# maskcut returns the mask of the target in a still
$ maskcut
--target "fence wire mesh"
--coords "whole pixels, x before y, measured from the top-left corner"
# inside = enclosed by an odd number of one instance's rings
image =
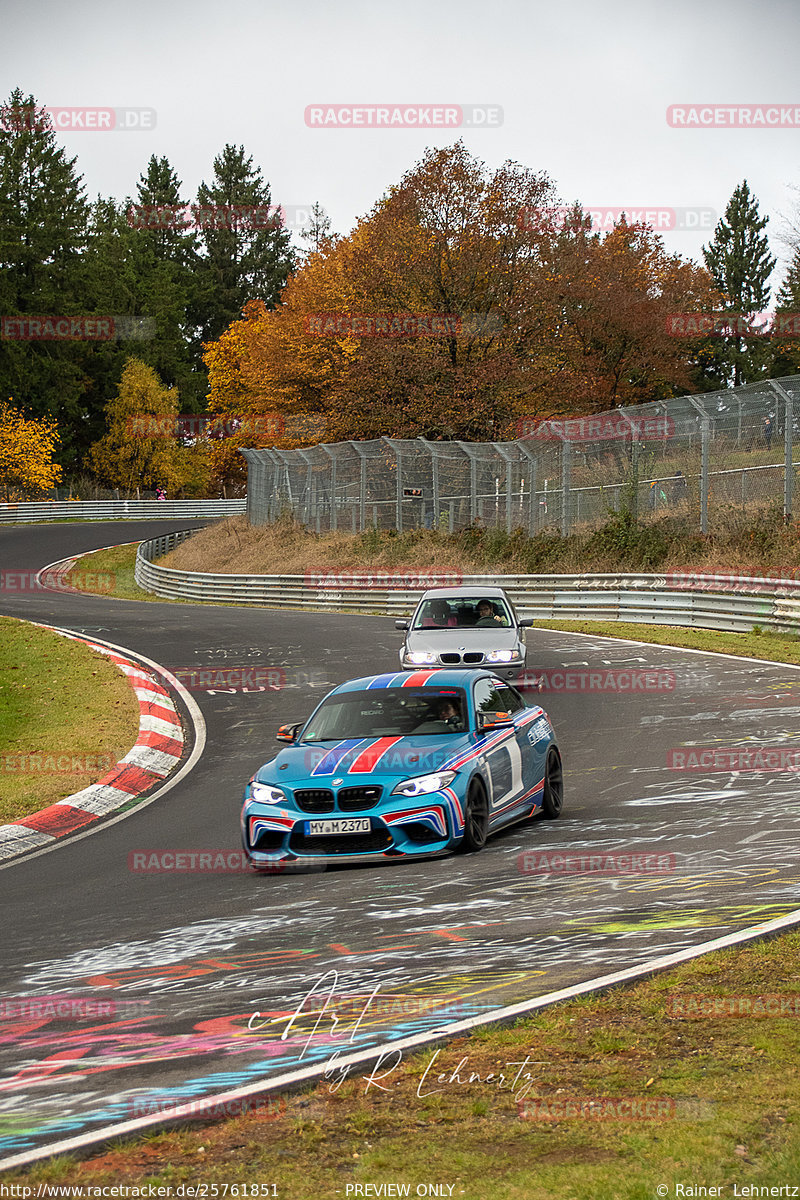
[[[800,438],[800,375],[731,389],[659,401],[572,420],[521,423],[523,435],[515,441],[484,443],[385,438],[318,445],[296,450],[242,449],[248,464],[247,514],[252,525],[265,524],[287,511],[316,531],[361,531],[370,527],[401,530],[420,526],[452,531],[475,523],[535,534],[546,528],[566,533],[603,523],[611,512],[626,508],[646,520],[648,515],[683,514],[705,532],[711,523],[773,506],[789,517],[795,504],[794,449]]]

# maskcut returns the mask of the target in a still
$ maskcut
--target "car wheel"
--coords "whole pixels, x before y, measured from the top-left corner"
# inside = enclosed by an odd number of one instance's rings
[[[550,819],[556,819],[560,816],[563,806],[563,773],[560,755],[555,747],[551,746],[548,750],[545,769],[542,811],[545,818]]]
[[[470,785],[466,799],[464,836],[461,845],[461,849],[468,852],[476,852],[483,848],[488,837],[489,813],[487,793],[483,782],[479,779],[474,779]]]

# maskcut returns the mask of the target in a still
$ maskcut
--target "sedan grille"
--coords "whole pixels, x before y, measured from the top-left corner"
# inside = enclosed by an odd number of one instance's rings
[[[300,810],[311,813],[322,813],[334,811],[334,795],[330,789],[297,789],[293,795]]]
[[[458,664],[461,660],[461,656],[457,653],[448,653],[450,652],[440,654],[440,659],[443,664],[449,664],[447,665]]]
[[[483,652],[468,652],[463,654],[463,659],[465,663],[473,664],[482,662],[484,658]]]
[[[344,812],[359,811],[374,807],[380,801],[383,789],[379,786],[364,786],[345,787],[339,790],[337,799],[339,809]]]

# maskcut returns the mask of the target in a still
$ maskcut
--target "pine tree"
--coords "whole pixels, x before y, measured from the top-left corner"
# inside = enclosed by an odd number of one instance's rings
[[[769,251],[768,239],[764,231],[769,219],[759,215],[758,203],[745,180],[735,190],[727,206],[724,217],[718,222],[712,242],[703,249],[705,264],[726,301],[726,312],[740,316],[759,314],[767,309],[770,296],[769,280],[776,261]],[[752,337],[733,336],[722,339],[716,351],[723,375],[734,387],[763,375],[770,353],[769,342],[758,336]]]
[[[785,277],[776,298],[775,308],[777,313],[785,313],[800,314],[800,244],[795,249]],[[773,339],[773,355],[770,367],[770,377],[777,378],[796,373],[800,367],[800,339],[794,338],[779,337]]]
[[[56,141],[50,118],[33,97],[16,88],[0,110],[0,311],[6,315],[82,315],[87,312],[83,256],[86,247],[89,210],[75,158],[70,159]],[[94,350],[90,343],[71,341],[18,341],[5,339],[0,356],[0,396],[13,395],[36,416],[54,415],[65,434],[62,461],[74,458],[80,441],[77,433],[85,416],[85,362]]]
[[[147,169],[138,182],[138,203],[128,210],[137,225],[134,256],[138,302],[153,324],[153,338],[136,350],[137,355],[155,369],[166,385],[178,387],[186,411],[199,411],[207,391],[207,376],[202,362],[199,331],[194,322],[199,292],[198,236],[190,206],[181,196],[182,184],[166,157],[151,156]],[[157,219],[152,227],[146,219],[151,214]]]
[[[289,232],[281,226],[279,213],[271,207],[271,193],[260,169],[254,167],[252,157],[245,157],[244,146],[226,145],[214,162],[214,179],[210,186],[202,183],[198,190],[198,218],[204,251],[199,273],[202,290],[197,310],[203,341],[215,340],[231,322],[239,318],[246,301],[262,300],[268,309],[274,308],[294,264]],[[231,213],[238,208],[244,210],[240,218]]]

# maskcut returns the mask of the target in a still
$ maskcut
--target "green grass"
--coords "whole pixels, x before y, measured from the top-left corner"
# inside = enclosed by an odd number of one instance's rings
[[[609,621],[552,621],[536,621],[536,628],[547,628],[606,637],[629,639],[638,641],[762,659],[769,661],[800,664],[800,635],[776,633],[764,630],[745,633],[720,632],[690,628]]]
[[[0,823],[7,822],[50,805],[94,782],[131,749],[138,736],[139,704],[126,678],[110,660],[83,644],[11,618],[0,616]]]

